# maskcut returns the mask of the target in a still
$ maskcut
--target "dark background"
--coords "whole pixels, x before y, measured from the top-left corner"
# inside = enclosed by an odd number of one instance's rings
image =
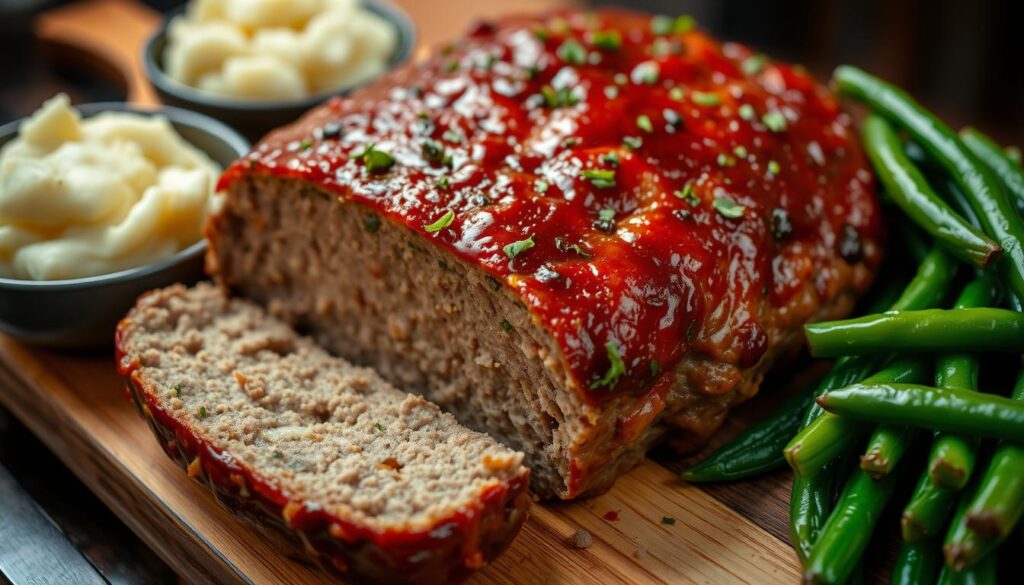
[[[596,1],[592,4],[617,4],[669,14],[691,13],[718,37],[745,42],[773,56],[804,64],[820,78],[826,80],[835,64],[854,63],[899,84],[954,125],[974,124],[1006,143],[1021,143],[1024,136],[1024,42],[1020,25],[1024,20],[1024,2],[1011,0],[645,0],[630,2]],[[58,90],[68,91],[78,102],[123,98],[123,94],[116,84],[98,82],[83,71],[55,71],[40,55],[31,36],[31,13],[63,2],[52,0],[0,0],[0,123],[20,116]],[[172,0],[150,0],[146,3],[163,10],[182,4]],[[26,92],[37,93],[36,99],[26,99]]]

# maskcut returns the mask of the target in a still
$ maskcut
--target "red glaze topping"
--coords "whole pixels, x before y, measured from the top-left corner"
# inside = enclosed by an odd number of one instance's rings
[[[589,400],[597,402],[621,392],[643,393],[689,351],[744,367],[757,363],[769,345],[761,305],[783,306],[810,280],[823,303],[834,295],[835,258],[843,252],[854,263],[861,243],[879,240],[880,227],[872,178],[849,124],[834,96],[800,69],[773,62],[739,44],[719,44],[683,20],[657,18],[626,11],[601,11],[481,25],[466,39],[348,99],[333,100],[299,124],[275,133],[223,176],[222,187],[245,173],[267,172],[309,180],[365,204],[475,264],[515,290],[559,342],[570,372]],[[871,245],[864,259],[871,267],[878,259]]]

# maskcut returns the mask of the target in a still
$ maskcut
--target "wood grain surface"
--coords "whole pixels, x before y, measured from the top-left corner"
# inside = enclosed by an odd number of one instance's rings
[[[282,556],[262,534],[222,510],[203,486],[188,480],[163,452],[125,396],[123,383],[115,372],[112,356],[105,354],[79,354],[30,348],[6,336],[0,336],[0,401],[17,416],[114,512],[189,583],[228,583],[237,582],[307,584],[329,582],[317,569]],[[473,577],[472,584],[636,583],[795,583],[799,577],[797,562],[786,543],[726,499],[679,481],[671,471],[649,460],[619,480],[608,494],[579,502],[537,503],[522,533],[504,555]],[[777,504],[785,500],[786,483],[771,479],[745,484]],[[567,542],[579,528],[591,533],[594,543],[587,549],[575,549]],[[663,523],[662,518],[673,518],[673,525]],[[606,519],[614,511],[617,520]]]

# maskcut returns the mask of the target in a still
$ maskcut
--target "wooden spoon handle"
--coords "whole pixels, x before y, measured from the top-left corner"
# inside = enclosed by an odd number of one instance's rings
[[[157,29],[161,21],[161,14],[135,0],[85,0],[51,10],[39,16],[34,25],[35,35],[52,50],[56,58],[84,64],[96,70],[114,74],[126,87],[128,101],[136,104],[155,105],[159,102],[144,73],[142,55],[144,43]]]

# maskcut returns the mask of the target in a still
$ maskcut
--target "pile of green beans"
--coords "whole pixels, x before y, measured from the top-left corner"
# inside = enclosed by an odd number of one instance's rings
[[[833,75],[841,94],[868,106],[861,137],[883,189],[908,222],[902,232],[927,235],[930,245],[911,235],[910,252],[919,262],[917,273],[891,305],[876,304],[862,317],[804,327],[812,356],[837,358],[832,370],[814,387],[798,392],[777,411],[681,475],[694,482],[729,481],[750,477],[788,465],[795,471],[790,504],[790,534],[807,583],[843,584],[859,578],[865,552],[886,508],[905,482],[917,480],[900,518],[902,542],[891,577],[892,583],[996,583],[1000,548],[1021,525],[1024,514],[1024,369],[1008,397],[998,388],[978,388],[984,353],[1024,354],[1024,173],[1017,150],[1005,149],[972,127],[957,133],[899,89],[854,67],[842,66]],[[949,306],[958,274],[973,275]],[[914,446],[932,443],[926,459]]]

